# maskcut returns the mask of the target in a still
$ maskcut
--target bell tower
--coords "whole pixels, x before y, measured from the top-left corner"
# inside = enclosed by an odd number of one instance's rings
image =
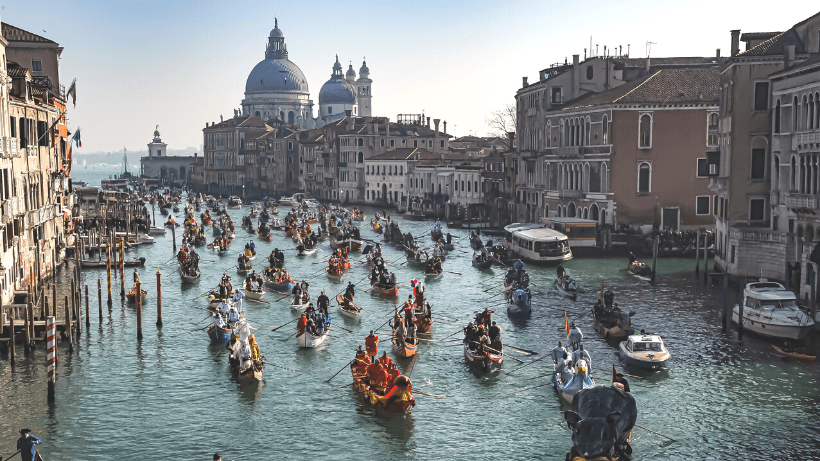
[[[371,89],[372,81],[369,77],[369,69],[366,64],[366,60],[364,60],[359,72],[359,77],[356,82],[357,88],[357,99],[359,115],[367,117],[368,116],[372,116],[372,98]]]

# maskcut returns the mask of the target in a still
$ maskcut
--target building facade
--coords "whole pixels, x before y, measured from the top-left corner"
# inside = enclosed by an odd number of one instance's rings
[[[245,195],[246,182],[245,169],[246,140],[256,139],[273,129],[260,118],[255,116],[240,116],[217,123],[212,123],[203,129],[204,143],[204,191],[214,195],[236,195],[241,197]]]
[[[140,162],[141,171],[140,172],[141,177],[147,178],[158,179],[162,185],[178,184],[178,185],[190,183],[193,170],[194,156],[168,156],[167,148],[167,144],[162,141],[157,127],[153,134],[152,142],[147,144],[148,156],[141,157]]]

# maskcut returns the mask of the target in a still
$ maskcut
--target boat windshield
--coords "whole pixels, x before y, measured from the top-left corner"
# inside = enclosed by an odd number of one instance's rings
[[[635,342],[633,348],[634,352],[642,352],[646,351],[653,352],[662,352],[661,344],[657,342]]]
[[[790,310],[796,310],[799,308],[794,300],[761,300],[759,308],[765,310],[783,309]]]

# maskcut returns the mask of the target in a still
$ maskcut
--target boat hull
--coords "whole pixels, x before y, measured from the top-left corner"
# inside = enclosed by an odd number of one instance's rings
[[[743,325],[743,329],[758,335],[773,338],[797,340],[804,340],[814,328],[814,324],[800,325],[784,325],[765,322],[761,322],[760,318],[754,319],[749,316],[744,311]],[[739,316],[738,307],[735,305],[732,315],[732,320],[735,324],[739,323]]]
[[[503,361],[503,356],[501,355],[490,354],[486,355],[478,355],[465,344],[464,345],[464,355],[466,361],[470,367],[486,372],[494,371],[499,369]]]
[[[296,340],[298,348],[315,348],[325,343],[329,336],[327,330],[329,330],[329,325],[328,327],[325,333],[321,335],[313,335],[307,332],[296,336]]]
[[[220,328],[213,324],[208,328],[207,332],[212,344],[220,344],[227,343],[230,339],[233,329],[226,329]]]
[[[670,358],[668,352],[665,357],[661,359],[651,359],[638,356],[630,352],[626,348],[626,341],[620,343],[619,348],[622,358],[627,365],[637,368],[648,370],[660,370],[666,367],[666,363]]]
[[[395,339],[392,343],[392,350],[395,355],[402,358],[408,358],[413,356],[416,354],[418,345],[418,340],[413,344],[401,341],[399,345]]]

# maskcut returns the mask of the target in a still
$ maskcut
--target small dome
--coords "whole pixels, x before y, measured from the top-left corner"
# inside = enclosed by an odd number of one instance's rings
[[[275,26],[273,30],[271,30],[269,37],[272,38],[283,38],[284,36],[283,32],[278,28],[278,20],[279,19],[275,18]]]
[[[349,66],[349,68],[346,73],[346,77],[355,79],[356,75],[356,73],[354,69],[352,67],[352,62]]]
[[[363,60],[363,63],[359,71],[360,74],[369,74],[369,69],[366,64],[366,61]]]
[[[351,105],[356,103],[356,89],[348,82],[339,76],[334,76],[323,85],[319,94],[319,105],[330,104],[338,104]]]
[[[337,70],[340,75],[341,73],[342,67],[338,59],[338,55],[336,55],[336,60],[333,66],[333,68],[334,74],[338,73],[336,72]]]

